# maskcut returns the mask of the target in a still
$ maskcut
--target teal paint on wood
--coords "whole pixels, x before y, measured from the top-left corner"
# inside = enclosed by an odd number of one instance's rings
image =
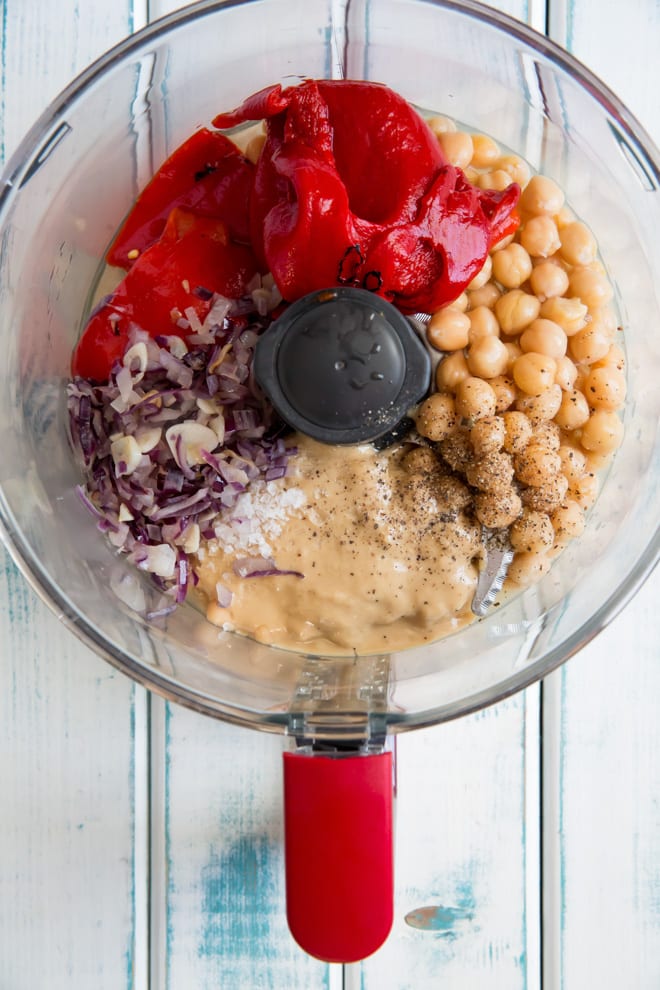
[[[212,851],[210,858],[202,873],[201,884],[203,895],[202,907],[204,927],[203,938],[199,948],[200,955],[210,956],[222,953],[226,954],[267,956],[273,916],[278,909],[277,881],[273,873],[273,862],[279,862],[279,847],[266,836],[240,835],[222,852]]]
[[[441,934],[452,940],[459,936],[461,923],[473,921],[475,906],[473,894],[470,889],[463,903],[459,902],[456,906],[447,906],[439,905],[419,908],[409,912],[405,917],[405,921],[410,927],[433,932]]]

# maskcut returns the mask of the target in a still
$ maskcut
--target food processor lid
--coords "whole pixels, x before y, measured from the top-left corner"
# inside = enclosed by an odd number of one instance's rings
[[[327,444],[351,444],[375,441],[394,430],[414,404],[420,401],[430,388],[431,360],[427,349],[405,316],[393,305],[367,290],[350,287],[335,287],[309,294],[292,304],[261,336],[255,348],[254,371],[256,379],[282,418],[297,431]]]

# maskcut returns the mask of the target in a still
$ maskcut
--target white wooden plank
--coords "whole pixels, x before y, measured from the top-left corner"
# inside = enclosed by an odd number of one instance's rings
[[[312,987],[331,989],[329,967],[307,956],[295,944],[286,927],[284,898],[281,752],[287,742],[278,737],[237,728],[153,700],[162,711],[154,717],[153,774],[160,781],[161,811],[154,805],[154,822],[160,822],[163,835],[154,837],[154,848],[159,850],[163,862],[154,864],[153,894],[163,898],[159,917],[154,920],[152,947],[158,969],[155,987],[258,987],[267,990],[308,990]]]
[[[2,6],[1,37],[2,98],[0,104],[0,157],[6,159],[24,134],[48,104],[73,78],[96,58],[126,36],[146,23],[148,0],[121,0],[117,3],[100,0],[90,3],[79,0],[41,0],[37,3],[23,0],[6,0]]]
[[[142,941],[135,939],[145,912],[146,876],[140,862],[146,837],[144,790],[146,771],[145,695],[83,647],[35,597],[3,552],[0,564],[0,790],[3,795],[0,838],[0,985],[16,990],[48,985],[55,990],[85,985],[97,988],[144,987],[146,926],[142,923]],[[71,0],[35,4],[4,0],[0,30],[0,158],[10,153],[45,105],[71,77],[145,16],[146,2],[86,4]],[[134,856],[134,836],[144,837]]]
[[[136,700],[132,685],[83,647],[36,598],[3,553],[0,575],[0,788],[2,795],[0,822],[0,985],[15,990],[29,990],[42,985],[45,972],[52,990],[63,990],[74,985],[113,989],[133,986],[135,888],[133,872],[133,724]]]
[[[660,576],[657,572],[611,627],[544,685],[544,909],[545,987],[589,986],[650,988],[660,985],[660,814],[660,739],[658,735],[657,700],[660,693],[660,625],[657,603],[660,592]],[[643,0],[623,5],[603,0],[552,0],[550,24],[553,36],[566,45],[619,95],[658,141],[660,134],[660,115],[656,96],[660,77],[656,57],[660,36],[660,12],[656,4]]]
[[[346,986],[365,990],[396,986],[397,990],[429,990],[440,986],[469,990],[481,985],[497,990],[536,990],[540,985],[539,929],[538,788],[538,690],[533,688],[493,708],[447,725],[397,738],[396,901],[394,930],[381,951],[359,966],[349,967],[351,981]],[[422,908],[430,908],[428,929],[413,928],[410,913]]]

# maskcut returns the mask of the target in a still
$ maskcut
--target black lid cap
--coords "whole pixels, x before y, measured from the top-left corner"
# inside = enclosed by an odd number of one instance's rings
[[[312,293],[295,302],[260,337],[255,348],[254,371],[257,380],[283,419],[296,430],[325,443],[346,444],[371,442],[391,431],[426,393],[430,385],[431,363],[427,350],[406,318],[391,304],[370,292],[362,289],[339,287]]]

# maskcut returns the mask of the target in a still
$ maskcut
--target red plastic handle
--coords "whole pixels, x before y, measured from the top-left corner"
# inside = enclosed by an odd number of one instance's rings
[[[284,753],[285,848],[287,916],[291,932],[302,949],[326,962],[357,962],[377,950],[388,936],[393,921],[393,842],[392,809],[393,785],[391,752],[376,755],[334,756]]]

